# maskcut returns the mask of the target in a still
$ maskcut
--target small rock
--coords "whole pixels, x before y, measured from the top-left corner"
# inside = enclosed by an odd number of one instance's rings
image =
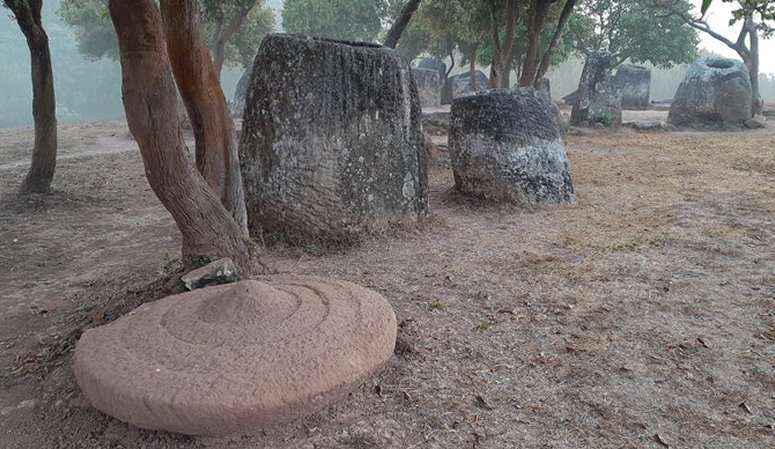
[[[775,117],[775,108],[764,108],[763,112],[761,113],[766,117]]]
[[[766,117],[758,115],[752,118],[747,120],[745,123],[746,128],[753,129],[758,129],[765,128]]]
[[[209,286],[231,283],[237,281],[239,273],[232,260],[228,258],[224,258],[192,271],[182,277],[181,279],[188,290],[192,290]]]

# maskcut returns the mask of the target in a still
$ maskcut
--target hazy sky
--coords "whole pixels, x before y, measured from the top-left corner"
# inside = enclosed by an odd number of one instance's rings
[[[736,41],[740,28],[740,23],[729,28],[729,20],[731,16],[731,12],[734,8],[735,3],[729,4],[718,0],[713,2],[710,10],[708,13],[707,20],[712,29],[732,41]],[[775,39],[764,40],[760,39],[760,72],[775,74]],[[702,40],[701,46],[709,50],[731,58],[739,59],[736,53],[724,44],[706,34],[701,32],[700,36]],[[699,8],[702,0],[693,0],[693,3]]]

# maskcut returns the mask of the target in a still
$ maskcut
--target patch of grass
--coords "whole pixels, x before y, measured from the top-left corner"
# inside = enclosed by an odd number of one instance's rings
[[[613,123],[613,119],[609,113],[604,111],[601,115],[596,118],[596,122],[603,124],[606,127],[610,127]]]
[[[474,330],[481,332],[483,332],[487,330],[491,327],[491,324],[486,322],[480,322],[474,325]]]
[[[213,259],[211,257],[204,255],[199,255],[195,256],[187,256],[185,259],[185,264],[187,268],[194,269],[200,268],[209,264],[213,262]]]
[[[612,247],[613,251],[623,252],[628,251],[634,251],[638,249],[648,242],[647,240],[640,236],[639,236],[628,242],[617,244]]]
[[[443,302],[437,299],[435,300],[433,300],[430,304],[430,308],[433,310],[440,310],[444,308],[445,306]]]
[[[164,276],[169,276],[179,268],[181,267],[181,261],[179,257],[175,256],[170,253],[165,253],[162,260],[159,270],[159,273]]]
[[[309,256],[318,256],[321,254],[321,250],[316,244],[312,243],[308,243],[295,249],[296,257]]]

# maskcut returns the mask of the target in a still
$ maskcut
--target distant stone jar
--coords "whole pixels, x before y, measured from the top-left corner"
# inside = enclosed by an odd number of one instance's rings
[[[253,232],[276,233],[292,241],[350,242],[367,233],[385,228],[395,221],[415,220],[428,211],[426,158],[421,125],[421,107],[409,68],[394,50],[371,44],[343,42],[292,35],[275,34],[265,38],[257,54],[247,96],[240,147],[241,166],[245,185],[249,224]]]
[[[748,70],[742,62],[720,57],[706,57],[699,60],[690,67],[679,87],[672,102],[668,118],[668,123],[679,126],[704,125],[727,125],[742,126],[752,115],[752,88]]]
[[[422,108],[435,108],[441,106],[441,90],[440,88],[441,82],[439,78],[439,72],[435,70],[418,68],[413,68],[412,72],[417,88]]]
[[[650,107],[651,70],[646,67],[632,64],[622,64],[613,79],[614,86],[619,89],[621,97],[621,103],[622,109],[629,110],[644,110]]]
[[[547,101],[540,92],[530,88],[493,90],[455,100],[451,109],[449,148],[456,188],[460,192],[530,208],[541,205],[556,203],[569,203],[575,201],[569,162],[558,123],[556,107]]]
[[[578,87],[578,96],[573,104],[571,116],[571,124],[575,126],[585,123],[591,125],[596,123],[616,127],[620,125],[622,120],[620,92],[612,82],[611,69],[611,56],[609,52],[602,51],[592,53],[587,57]]]
[[[454,76],[447,78],[442,99],[442,104],[451,104],[454,99],[465,96],[468,96],[488,89],[489,85],[489,81],[486,75],[481,70],[475,70],[475,85],[472,80],[469,72],[464,72]]]

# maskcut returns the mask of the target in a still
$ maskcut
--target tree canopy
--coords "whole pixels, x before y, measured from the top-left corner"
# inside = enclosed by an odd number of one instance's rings
[[[628,60],[637,63],[650,63],[658,67],[669,68],[675,64],[689,63],[696,59],[699,39],[695,30],[688,26],[678,17],[656,13],[642,2],[631,0],[583,0],[572,17],[567,32],[576,52],[583,54],[593,51],[607,50],[612,53],[612,64],[616,66]],[[690,6],[683,0],[679,0],[684,8]]]
[[[246,14],[245,18],[239,22],[224,44],[222,49],[225,65],[230,66],[247,66],[254,56],[262,37],[274,30],[274,15],[271,9],[264,7],[261,1],[253,0],[231,0],[227,1],[207,0],[198,0],[203,32],[208,46],[216,53],[219,41],[242,14]],[[94,60],[103,58],[118,59],[118,44],[115,32],[108,16],[107,0],[63,0],[57,13],[64,21],[74,28],[79,50],[85,57]]]
[[[334,39],[370,42],[374,42],[383,30],[383,19],[396,12],[396,2],[387,0],[286,0],[282,14],[282,24],[285,31],[289,33],[294,33]]]

